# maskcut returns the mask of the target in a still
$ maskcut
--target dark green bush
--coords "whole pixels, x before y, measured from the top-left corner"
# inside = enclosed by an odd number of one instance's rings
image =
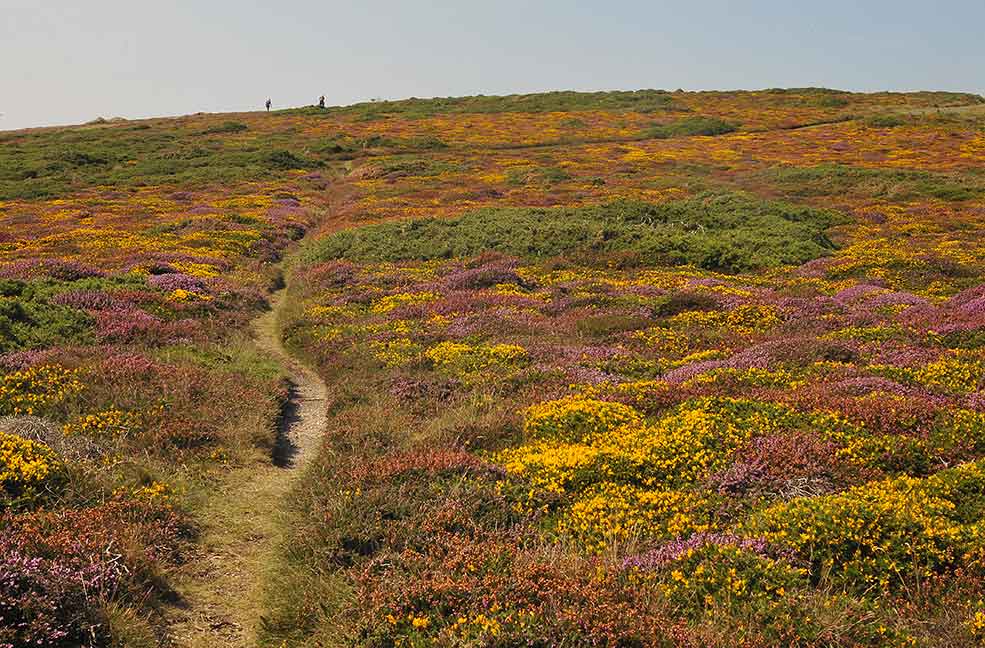
[[[536,183],[553,184],[571,179],[572,176],[563,169],[555,166],[534,168],[522,167],[512,168],[507,171],[507,182],[512,185],[524,185]]]
[[[894,128],[902,125],[906,122],[902,118],[896,115],[873,115],[864,120],[865,125],[872,128]]]
[[[425,177],[436,176],[441,174],[458,172],[464,169],[462,165],[456,162],[417,157],[395,157],[382,160],[376,164],[382,174],[388,177],[401,177],[406,176]]]
[[[81,344],[91,342],[92,318],[81,311],[51,303],[37,292],[33,286],[14,281],[0,280],[0,352],[43,347],[67,343]]]
[[[576,322],[576,330],[580,333],[594,337],[604,337],[645,328],[652,321],[639,315],[617,314],[607,314],[582,318]]]
[[[265,156],[266,165],[270,168],[280,170],[305,169],[320,166],[321,163],[317,161],[307,160],[299,157],[287,150],[277,150],[271,152]]]
[[[242,132],[248,130],[248,126],[239,122],[228,121],[221,124],[213,126],[204,130],[202,134],[225,134]]]

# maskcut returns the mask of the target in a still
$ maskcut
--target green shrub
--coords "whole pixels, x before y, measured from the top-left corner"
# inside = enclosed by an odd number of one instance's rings
[[[239,122],[228,121],[221,124],[207,128],[203,132],[203,134],[225,134],[242,132],[248,130],[248,126]]]
[[[832,164],[825,164],[811,167],[781,167],[767,172],[767,177],[782,190],[792,196],[805,197],[837,195],[851,195],[861,197],[890,198],[896,200],[904,200],[916,198],[933,198],[952,201],[968,200],[985,195],[985,181],[976,176],[937,173],[901,169],[869,168]]]
[[[586,317],[576,321],[576,330],[580,333],[595,337],[604,337],[645,328],[651,321],[639,315],[619,314],[617,313]]]
[[[737,272],[788,264],[799,264],[830,252],[834,247],[823,232],[841,219],[833,212],[777,202],[759,200],[745,194],[705,194],[691,199],[658,205],[632,201],[618,201],[606,205],[576,208],[487,208],[449,219],[423,219],[379,224],[343,231],[315,242],[306,253],[310,260],[345,259],[364,261],[420,260],[472,256],[491,249],[520,257],[543,258],[569,256],[583,262],[602,262],[617,254],[631,253],[647,264],[689,264],[720,271]]]
[[[91,341],[92,317],[80,311],[51,303],[31,286],[19,282],[0,280],[0,346],[0,352],[50,346],[63,343],[85,343]]]
[[[865,125],[872,128],[894,128],[902,125],[905,123],[902,118],[896,115],[873,115],[864,120]]]
[[[734,132],[738,128],[737,124],[732,123],[713,117],[698,117],[689,118],[678,122],[654,127],[645,131],[644,136],[648,138],[663,139],[678,137],[703,136],[715,136]]]
[[[549,184],[556,184],[570,179],[573,177],[560,167],[551,166],[553,167],[539,167],[535,168],[525,167],[510,168],[507,172],[507,183],[518,186],[538,183]]]
[[[417,157],[395,157],[385,159],[375,165],[386,177],[402,177],[406,176],[417,177],[428,177],[457,172],[465,169],[462,165],[454,162]]]
[[[305,169],[320,166],[320,162],[308,160],[299,157],[289,151],[283,150],[275,150],[266,155],[265,160],[267,166],[273,169],[282,170]]]
[[[586,92],[561,91],[518,95],[433,98],[429,99],[411,98],[405,100],[368,102],[330,110],[336,112],[354,114],[364,119],[377,119],[392,115],[417,118],[440,114],[465,114],[510,112],[525,113],[559,112],[597,110],[621,110],[647,113],[656,111],[676,109],[671,93],[661,90],[641,90],[635,91]]]

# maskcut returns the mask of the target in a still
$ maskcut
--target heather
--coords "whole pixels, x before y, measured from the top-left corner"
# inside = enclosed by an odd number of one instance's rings
[[[282,607],[268,628],[271,637],[315,637],[382,645],[389,636],[441,643],[502,636],[514,641],[675,641],[702,645],[709,628],[738,630],[747,645],[836,636],[848,646],[916,643],[922,621],[896,613],[926,589],[972,610],[980,553],[980,462],[985,460],[985,419],[973,400],[985,381],[981,349],[947,346],[937,329],[977,292],[956,299],[929,294],[930,280],[914,293],[842,279],[839,268],[855,261],[851,247],[836,251],[828,268],[807,284],[794,272],[732,276],[692,267],[599,269],[491,255],[445,261],[391,263],[332,261],[295,268],[298,306],[285,328],[286,338],[339,383],[337,430],[311,473],[320,485],[298,487],[302,525],[285,551],[292,579],[314,579],[304,590],[275,598]],[[572,586],[548,581],[533,599],[513,600],[508,593],[524,586],[520,569],[542,561],[588,561],[574,573],[602,573],[596,585],[634,611],[606,629],[565,625]],[[307,571],[312,561],[348,585],[327,610],[311,598],[328,577]],[[863,619],[856,628],[835,630],[834,610]],[[634,624],[632,614],[642,611],[662,624],[658,633]],[[473,557],[474,579],[456,571],[459,550]],[[344,635],[322,635],[343,619],[360,620]],[[479,596],[497,611],[479,613],[472,598]],[[578,591],[583,603],[602,594]],[[303,612],[303,634],[291,618]],[[903,270],[896,282],[917,282]]]
[[[985,268],[981,97],[954,93],[858,93],[802,88],[748,92],[575,92],[374,102],[345,107],[115,122],[0,136],[0,646],[226,645],[313,646],[977,646],[985,635],[982,532],[985,519]],[[328,425],[307,448],[292,448],[283,431],[298,423],[297,357],[315,369],[328,386]],[[259,345],[263,335],[282,340],[294,358]],[[290,452],[304,452],[306,464],[290,469]]]
[[[181,600],[176,591],[178,568],[194,554],[199,528],[196,511],[203,494],[236,467],[270,462],[286,388],[279,367],[250,344],[247,325],[266,305],[266,294],[279,279],[274,263],[312,221],[286,184],[230,190],[176,191],[174,186],[151,186],[128,192],[105,186],[75,191],[39,180],[39,184],[16,184],[24,195],[58,189],[58,199],[0,201],[0,524],[3,536],[0,607],[0,646],[117,646],[126,637],[164,637],[163,602]],[[71,154],[66,164],[88,168],[103,165],[94,155]],[[74,137],[69,130],[54,137]]]
[[[646,140],[574,143],[554,149],[434,151],[435,166],[373,162],[352,172],[355,197],[343,210],[360,228],[325,227],[299,254],[287,279],[293,308],[283,322],[285,340],[325,375],[335,400],[324,447],[294,496],[295,529],[284,543],[262,636],[269,645],[335,645],[974,646],[981,636],[981,464],[984,459],[982,295],[977,121],[956,118],[842,119],[801,131],[753,132],[751,116],[732,105],[714,114],[739,130],[675,135],[668,120]],[[835,106],[843,97],[819,95],[815,105]]]

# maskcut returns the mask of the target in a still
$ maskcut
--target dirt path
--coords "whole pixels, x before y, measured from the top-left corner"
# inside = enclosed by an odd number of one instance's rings
[[[178,577],[177,586],[181,599],[174,611],[168,613],[170,642],[176,648],[203,648],[210,647],[250,648],[255,645],[255,630],[262,611],[262,587],[265,572],[273,559],[279,537],[282,503],[300,469],[312,456],[326,425],[326,387],[316,373],[296,360],[284,348],[277,331],[277,316],[284,302],[283,290],[272,295],[272,308],[253,322],[254,336],[258,346],[279,359],[291,381],[290,397],[285,409],[277,447],[271,463],[250,465],[234,470],[209,496],[198,518],[203,532],[196,554],[189,560],[188,569]]]

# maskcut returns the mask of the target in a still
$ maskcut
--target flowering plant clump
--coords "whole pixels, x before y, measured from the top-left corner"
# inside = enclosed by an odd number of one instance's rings
[[[562,513],[558,527],[586,541],[587,546],[601,550],[607,541],[637,537],[659,538],[692,530],[710,530],[710,517],[707,511],[711,499],[683,490],[724,467],[735,451],[754,435],[767,435],[798,419],[790,409],[769,404],[731,399],[703,399],[685,403],[655,423],[647,424],[635,410],[619,403],[573,399],[567,399],[529,408],[525,428],[536,439],[519,447],[502,451],[494,457],[508,472],[528,480],[533,488],[571,497],[571,506]]]
[[[64,466],[54,452],[43,444],[0,431],[0,504],[23,501],[32,501],[54,487],[63,475]]]
[[[985,469],[979,464],[967,464],[924,479],[904,477],[868,483],[839,494],[816,498],[801,498],[769,508],[751,521],[751,527],[770,541],[790,547],[813,564],[815,577],[823,574],[839,584],[864,590],[871,587],[895,588],[954,569],[971,545],[974,535],[969,519],[977,521],[985,510],[985,500],[980,493],[985,486]],[[964,493],[979,492],[971,501],[965,501]]]
[[[577,495],[569,511],[559,520],[558,529],[579,541],[590,551],[603,551],[613,543],[619,543],[645,538],[665,538],[693,532],[705,532],[712,528],[710,501],[703,496],[684,491],[648,489],[603,481],[592,486]]]
[[[31,415],[39,413],[49,406],[59,403],[66,398],[83,390],[83,385],[78,379],[78,371],[51,365],[42,365],[4,374],[0,379],[0,415]]]
[[[184,289],[180,288],[177,288],[168,295],[168,300],[177,302],[211,301],[213,298],[209,295]]]
[[[604,434],[624,425],[633,425],[642,423],[642,416],[632,408],[617,402],[602,401],[584,397],[571,397],[559,400],[543,402],[529,407],[524,413],[524,432],[532,439],[548,439],[562,441],[578,441]]]
[[[433,363],[434,367],[459,375],[466,375],[491,370],[516,368],[525,364],[528,358],[527,352],[523,347],[513,344],[476,345],[453,342],[442,342],[424,351],[424,357]]]
[[[628,560],[623,564],[638,577],[657,579],[660,588],[672,604],[684,614],[698,616],[752,608],[761,614],[776,608],[784,608],[787,593],[797,591],[806,585],[806,569],[791,566],[787,561],[769,556],[762,540],[749,540],[709,534],[698,534],[689,540],[670,547],[657,559],[646,557]]]
[[[404,365],[419,357],[422,351],[421,346],[408,338],[398,338],[393,340],[381,341],[373,341],[370,346],[376,358],[388,367],[396,367]]]
[[[388,295],[383,297],[373,304],[372,309],[372,313],[386,313],[399,307],[412,305],[425,304],[437,300],[439,296],[435,293],[426,291],[417,293],[397,293],[392,295]]]
[[[749,335],[764,332],[776,326],[782,321],[776,306],[750,304],[746,304],[729,311],[704,311],[698,310],[686,311],[674,317],[671,321],[676,325],[687,327],[696,326],[722,327],[741,335]]]
[[[139,429],[141,425],[141,415],[136,412],[126,412],[116,409],[108,410],[80,416],[64,425],[63,430],[67,436],[76,435],[99,437],[103,436],[114,437],[126,436]]]

